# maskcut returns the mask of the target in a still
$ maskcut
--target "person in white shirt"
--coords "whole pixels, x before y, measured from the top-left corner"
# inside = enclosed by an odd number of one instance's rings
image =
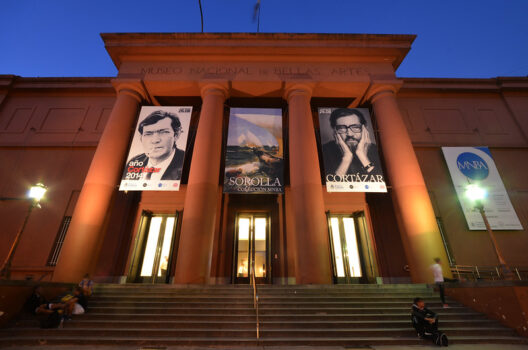
[[[434,258],[435,264],[431,265],[430,267],[432,271],[434,279],[435,284],[439,287],[440,297],[444,308],[448,308],[448,304],[445,302],[444,285],[444,280],[442,267],[440,258]]]

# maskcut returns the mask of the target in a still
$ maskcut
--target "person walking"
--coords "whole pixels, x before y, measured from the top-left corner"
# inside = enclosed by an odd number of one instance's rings
[[[434,279],[434,281],[439,290],[440,294],[441,301],[443,305],[443,308],[447,308],[449,307],[445,300],[444,282],[443,271],[441,264],[441,259],[437,257],[434,260],[435,263],[430,267],[432,271]]]

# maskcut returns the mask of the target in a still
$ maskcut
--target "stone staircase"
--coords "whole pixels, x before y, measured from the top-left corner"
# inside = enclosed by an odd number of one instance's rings
[[[418,339],[410,324],[410,305],[413,298],[419,296],[425,299],[429,307],[439,313],[441,329],[448,335],[452,343],[481,343],[528,344],[528,339],[517,336],[514,331],[459,304],[452,302],[449,309],[442,309],[437,295],[425,285],[366,285],[282,286],[258,285],[259,303],[260,339],[256,340],[256,315],[253,305],[253,292],[251,286],[110,285],[98,285],[90,301],[88,312],[64,323],[63,328],[55,329],[40,329],[34,320],[19,320],[9,328],[0,330],[0,347],[19,345],[127,345],[140,347],[187,345],[200,346],[317,346],[409,345],[422,344],[423,340]]]

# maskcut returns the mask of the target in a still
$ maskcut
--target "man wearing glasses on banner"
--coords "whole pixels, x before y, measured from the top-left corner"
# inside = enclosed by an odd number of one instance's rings
[[[177,148],[175,144],[182,132],[181,122],[176,114],[165,111],[157,110],[148,115],[144,120],[139,123],[138,130],[144,153],[138,155],[129,160],[125,169],[125,179],[130,180],[150,180],[154,181],[167,180],[180,180],[181,178],[184,155],[184,151]]]
[[[333,130],[334,139],[323,145],[323,153],[326,173],[340,176],[344,176],[349,174],[362,175],[368,175],[369,180],[372,175],[378,175],[382,176],[382,172],[377,155],[377,146],[372,140],[366,125],[366,120],[362,113],[356,109],[351,109],[339,108],[331,112],[330,119],[330,124]]]

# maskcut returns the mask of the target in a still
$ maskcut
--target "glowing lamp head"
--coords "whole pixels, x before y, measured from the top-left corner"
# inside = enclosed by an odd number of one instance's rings
[[[481,187],[476,184],[471,184],[467,186],[465,194],[467,198],[468,198],[473,201],[480,201],[486,198],[487,196],[487,190]]]
[[[39,201],[43,198],[47,190],[47,188],[41,183],[39,183],[31,187],[28,193],[28,197],[38,202]]]

